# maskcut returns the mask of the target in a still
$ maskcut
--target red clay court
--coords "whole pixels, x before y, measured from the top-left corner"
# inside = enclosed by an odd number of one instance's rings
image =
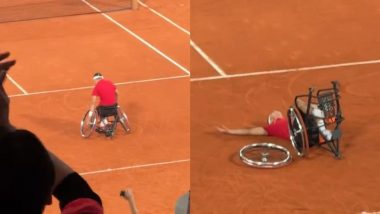
[[[371,212],[380,211],[379,153],[380,145],[377,139],[380,115],[378,111],[380,91],[377,87],[380,83],[380,45],[378,37],[379,31],[377,25],[380,18],[380,3],[376,1],[359,2],[355,1],[272,1],[208,1],[192,0],[191,21],[192,39],[202,51],[193,48],[191,54],[191,190],[191,212],[198,213],[358,213],[364,211]],[[215,126],[225,125],[231,128],[247,127],[254,125],[264,125],[268,115],[272,110],[277,109],[285,113],[293,101],[294,96],[307,93],[308,87],[323,88],[330,87],[331,80],[339,80],[341,84],[341,101],[344,120],[342,124],[343,135],[341,142],[342,160],[333,159],[333,155],[321,149],[312,147],[309,158],[298,158],[289,142],[271,137],[230,136],[217,133]],[[271,170],[259,169],[246,166],[239,159],[239,150],[245,145],[258,142],[272,142],[289,148],[294,159],[291,164],[282,168]],[[203,58],[200,53],[208,55]]]
[[[36,133],[47,147],[84,176],[97,193],[102,197],[105,213],[117,214],[130,212],[127,202],[119,196],[120,190],[129,187],[133,189],[140,213],[173,213],[176,199],[190,189],[189,112],[189,34],[178,28],[189,29],[189,1],[166,2],[161,0],[148,0],[140,3],[139,9],[61,17],[63,16],[40,19],[0,23],[0,51],[10,51],[13,58],[17,59],[17,65],[10,71],[6,89],[11,98],[11,120],[18,128],[26,128]],[[127,134],[119,127],[115,137],[111,140],[95,133],[88,139],[81,138],[79,131],[79,124],[91,101],[92,75],[96,72],[101,72],[104,76],[117,84],[120,93],[119,104],[128,115],[133,133]],[[86,8],[91,11],[101,7],[98,1],[75,1],[70,9]],[[52,206],[47,207],[45,213],[58,213],[58,204],[55,200]],[[30,6],[31,1],[17,1],[22,5],[29,5],[22,10],[36,10]],[[116,0],[107,4],[117,3],[122,1]]]

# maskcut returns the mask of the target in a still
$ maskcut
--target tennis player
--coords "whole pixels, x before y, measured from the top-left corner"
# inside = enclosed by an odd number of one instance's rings
[[[99,114],[101,119],[100,126],[100,130],[96,131],[104,132],[106,127],[108,123],[107,117],[105,115],[111,110],[116,109],[118,105],[117,102],[117,98],[118,92],[116,86],[109,80],[104,79],[103,75],[100,73],[94,73],[93,78],[95,85],[92,92],[92,103],[90,109],[92,114],[92,112],[94,112],[98,97],[99,99],[99,103],[95,110],[97,110]]]
[[[216,127],[218,131],[223,133],[237,135],[245,135],[268,136],[272,136],[282,138],[280,139],[290,140],[289,125],[287,118],[283,116],[283,114],[279,111],[275,110],[269,115],[268,120],[268,124],[264,126],[260,126],[247,128],[234,129],[230,129],[224,126],[220,127]],[[324,118],[324,114],[322,110],[320,110],[315,104],[311,104],[311,111],[315,119],[320,131],[322,135],[326,140],[330,140],[332,137],[332,132],[326,128],[323,118]],[[297,99],[297,104],[299,108],[302,112],[306,113],[307,109],[307,104],[303,101],[301,99]]]

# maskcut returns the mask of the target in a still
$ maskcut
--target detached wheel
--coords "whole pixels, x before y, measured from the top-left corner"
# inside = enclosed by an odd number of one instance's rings
[[[292,160],[290,152],[285,148],[279,145],[271,143],[257,143],[255,144],[251,144],[243,147],[240,151],[240,158],[242,162],[248,165],[253,167],[264,168],[276,168],[288,165]]]

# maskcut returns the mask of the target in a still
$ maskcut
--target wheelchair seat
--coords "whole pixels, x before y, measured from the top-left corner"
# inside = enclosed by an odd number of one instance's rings
[[[120,123],[125,132],[130,133],[131,130],[129,124],[128,118],[126,112],[122,111],[119,105],[115,103],[115,105],[105,107],[103,106],[98,106],[94,112],[88,110],[85,114],[80,124],[80,132],[82,137],[86,138],[90,136],[93,131],[98,129],[97,133],[98,132],[103,133],[108,137],[113,137],[114,133],[115,133],[117,124]],[[105,128],[105,130],[99,126],[101,119],[106,117],[110,120],[108,120],[109,124]],[[114,117],[112,118],[108,118],[109,117]]]
[[[115,104],[111,106],[98,106],[97,109],[100,117],[107,117],[114,116],[118,115],[118,104]]]

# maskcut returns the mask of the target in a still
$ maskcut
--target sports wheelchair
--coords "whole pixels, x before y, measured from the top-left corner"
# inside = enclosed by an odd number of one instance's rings
[[[116,132],[117,124],[120,123],[125,131],[126,132],[130,132],[130,128],[128,120],[126,113],[122,111],[119,105],[114,105],[114,106],[98,108],[92,112],[89,110],[86,112],[80,124],[80,132],[82,137],[86,138],[90,136],[94,130],[100,133],[104,133],[106,137],[113,137]],[[108,124],[103,128],[100,127],[101,117],[107,118]]]
[[[309,148],[313,146],[319,146],[333,153],[338,160],[342,157],[339,148],[339,141],[342,134],[340,128],[341,123],[344,119],[342,115],[341,106],[339,101],[340,99],[340,87],[338,81],[331,81],[332,88],[322,89],[318,90],[314,96],[313,92],[313,88],[309,88],[308,94],[296,96],[294,101],[294,105],[289,108],[287,114],[289,125],[290,139],[293,146],[299,156],[307,156]],[[298,105],[298,99],[307,99],[307,104],[306,112],[303,112]],[[318,116],[312,111],[317,107],[320,113]],[[323,135],[326,129],[330,133],[327,135]]]

